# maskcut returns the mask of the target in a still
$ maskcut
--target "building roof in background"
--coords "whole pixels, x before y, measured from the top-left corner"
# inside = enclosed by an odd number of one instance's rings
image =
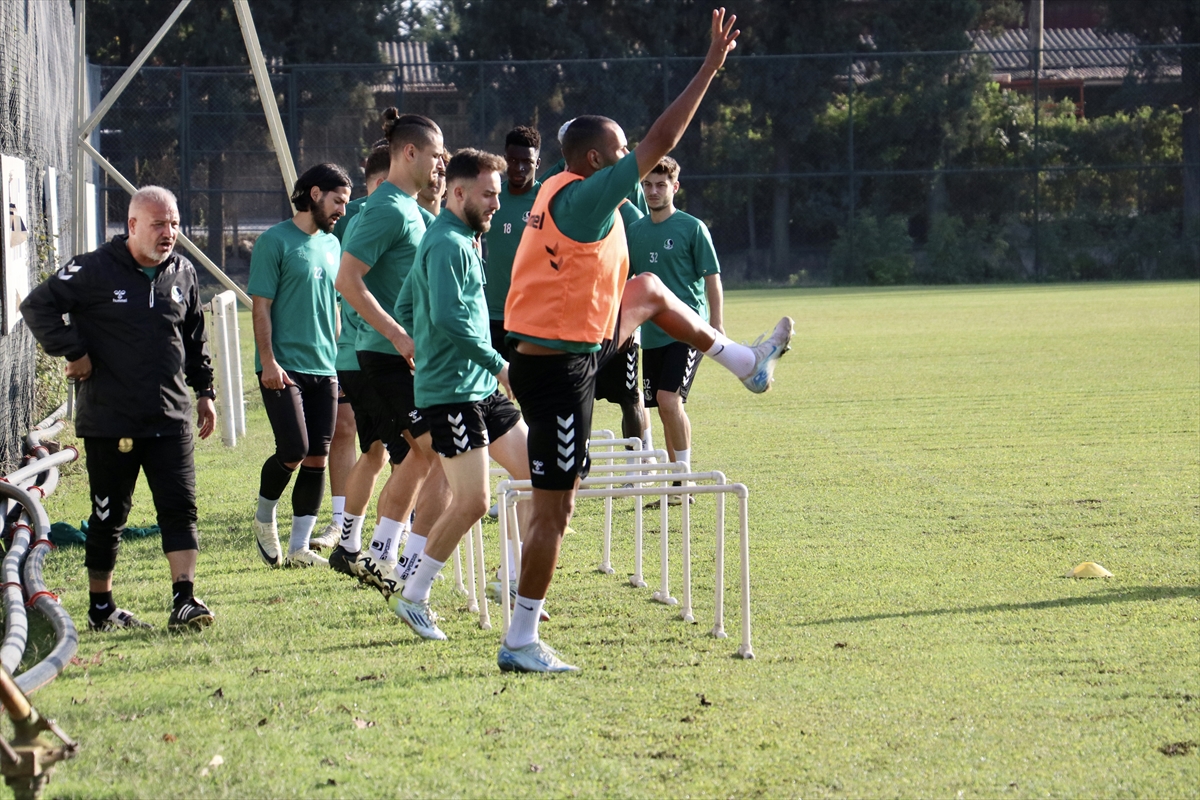
[[[1044,30],[1043,53],[1043,69],[1038,78],[1045,80],[1082,80],[1088,83],[1121,83],[1134,65],[1139,40],[1131,34],[1099,31],[1093,28],[1055,28]],[[1033,73],[1030,67],[1030,38],[1028,29],[1012,29],[997,35],[972,33],[975,49],[988,54],[993,61],[993,75],[1002,82],[1032,79]],[[1182,71],[1177,56],[1157,59],[1157,74],[1160,78],[1179,79]]]
[[[400,66],[404,92],[440,93],[457,91],[453,83],[443,81],[439,76],[437,67],[430,62],[428,44],[424,42],[380,42],[379,47],[384,64]],[[390,85],[373,88],[377,91],[389,90],[394,87]]]

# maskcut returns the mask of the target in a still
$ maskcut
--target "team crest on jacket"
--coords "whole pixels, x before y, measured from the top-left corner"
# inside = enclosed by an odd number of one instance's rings
[[[170,292],[172,300],[181,305],[184,301],[184,297],[182,289],[177,285],[173,285]]]
[[[664,249],[668,250],[672,250],[674,246],[673,239],[669,238],[664,242]]]

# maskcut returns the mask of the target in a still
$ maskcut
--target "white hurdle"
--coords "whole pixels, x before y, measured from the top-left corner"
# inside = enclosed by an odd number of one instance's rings
[[[631,474],[632,488],[613,488],[611,477],[585,478],[580,483],[576,498],[610,497],[659,496],[665,524],[667,497],[673,494],[713,494],[717,495],[716,562],[714,625],[710,634],[717,638],[726,638],[724,627],[724,495],[733,494],[738,497],[741,568],[741,605],[742,639],[737,654],[744,659],[754,659],[751,638],[748,510],[748,488],[742,484],[728,484],[721,472],[692,473],[678,473],[651,476]],[[506,587],[513,573],[509,560],[507,545],[510,510],[518,500],[532,497],[532,482],[505,479],[498,485],[500,533],[502,545],[502,568],[501,585]],[[682,506],[683,522],[683,601],[679,617],[689,622],[694,621],[691,597],[690,510],[686,501]],[[666,528],[664,523],[662,540],[663,564],[662,588],[655,599],[665,603],[675,604],[666,589]],[[506,591],[502,605],[503,631],[507,631],[512,616]],[[619,467],[634,470],[640,465],[613,465],[610,469],[617,471]],[[692,481],[714,481],[714,485],[691,485]],[[651,482],[667,482],[666,486],[645,486]],[[668,485],[672,479],[684,482],[682,486]]]
[[[236,446],[238,435],[245,435],[246,430],[245,423],[244,395],[240,349],[240,336],[237,317],[236,296],[232,291],[225,291],[214,296],[211,302],[211,314],[210,339],[214,344],[215,370],[218,392],[223,443],[230,448]]]

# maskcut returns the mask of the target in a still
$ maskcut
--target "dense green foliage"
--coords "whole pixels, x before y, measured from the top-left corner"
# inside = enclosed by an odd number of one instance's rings
[[[249,435],[232,451],[211,440],[198,447],[202,550],[197,589],[218,615],[217,625],[198,635],[83,633],[78,662],[33,699],[83,745],[78,759],[58,765],[47,796],[66,798],[583,796],[588,797],[1191,797],[1200,783],[1200,759],[1197,728],[1200,475],[1197,283],[730,292],[725,325],[737,339],[767,328],[784,312],[797,317],[796,349],[781,362],[774,391],[754,398],[717,366],[703,362],[689,402],[696,464],[749,485],[754,661],[732,658],[739,637],[737,547],[726,542],[726,639],[713,639],[714,546],[712,500],[693,506],[694,626],[625,581],[633,565],[631,503],[616,503],[613,575],[600,575],[601,503],[582,500],[551,591],[543,636],[585,670],[562,680],[500,675],[494,664],[499,631],[481,631],[448,580],[432,594],[450,642],[419,643],[372,593],[324,571],[268,571],[254,553],[249,523],[259,466],[272,445],[257,393],[250,390]],[[161,625],[166,620],[170,584],[157,541],[125,542],[116,572],[116,600]],[[46,580],[77,620],[84,618],[88,595],[79,547],[50,555]],[[51,518],[77,523],[90,509],[81,468],[47,501]],[[645,579],[658,587],[657,520],[647,518]],[[1065,571],[1090,559],[1116,575],[1104,581],[1067,581]],[[676,509],[671,538],[671,590],[682,593]],[[144,484],[138,489],[131,525],[154,521]],[[616,407],[600,404],[597,424],[618,427]],[[496,565],[496,526],[488,523],[488,568]],[[34,624],[32,648],[46,647],[46,628]]]

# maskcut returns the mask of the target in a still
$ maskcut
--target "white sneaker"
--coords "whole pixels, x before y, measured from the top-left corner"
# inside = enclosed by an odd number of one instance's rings
[[[311,538],[309,544],[309,548],[315,552],[319,552],[325,549],[331,549],[340,542],[340,527],[332,523],[330,523],[319,536]]]
[[[742,380],[743,385],[753,393],[762,393],[768,391],[773,383],[773,373],[776,364],[783,354],[790,350],[790,342],[794,332],[794,323],[792,318],[784,316],[777,324],[769,337],[764,342],[761,334],[751,346],[756,358],[754,370],[750,375]]]
[[[279,567],[282,562],[281,547],[276,522],[263,523],[254,518],[253,523],[255,531],[258,553],[261,559],[270,567]]]
[[[391,597],[400,593],[403,589],[405,583],[400,574],[401,568],[397,566],[382,579],[382,586],[378,587],[385,600],[390,600]]]
[[[328,560],[318,555],[308,548],[304,548],[289,553],[284,562],[284,566],[289,567],[307,567],[314,566],[329,567]]]
[[[437,626],[437,617],[432,611],[428,602],[416,603],[406,600],[401,593],[396,593],[389,600],[389,606],[399,619],[405,622],[414,632],[424,639],[444,641],[448,638]]]
[[[367,553],[359,555],[358,563],[363,572],[362,581],[382,591],[387,590],[386,578],[396,569],[397,561],[374,557]]]

